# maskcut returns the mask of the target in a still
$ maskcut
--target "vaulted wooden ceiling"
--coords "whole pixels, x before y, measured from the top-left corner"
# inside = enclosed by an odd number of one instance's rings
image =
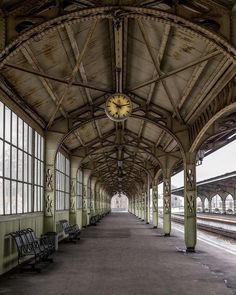
[[[65,132],[63,146],[69,153],[83,158],[83,166],[92,170],[92,176],[96,176],[107,188],[110,193],[123,192],[129,195],[144,184],[149,173],[151,180],[161,168],[162,158],[167,155],[176,157],[177,169],[181,168],[183,147],[187,141],[191,145],[204,127],[219,111],[235,102],[235,61],[236,51],[234,47],[236,26],[232,19],[235,9],[233,1],[79,1],[75,0],[57,1],[1,1],[2,12],[1,47],[0,63],[1,69],[0,85],[2,93],[10,95],[45,130]],[[205,135],[203,148],[208,154],[233,139],[236,126],[235,111],[229,111],[212,125]],[[132,116],[122,123],[112,122],[105,114],[104,107],[107,97],[117,91],[126,93],[132,99],[133,109]],[[182,130],[186,135],[180,137]]]

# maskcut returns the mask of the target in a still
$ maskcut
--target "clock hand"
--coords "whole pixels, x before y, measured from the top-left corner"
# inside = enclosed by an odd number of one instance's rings
[[[120,108],[122,106],[120,105],[115,102],[112,103],[116,105],[116,107]]]
[[[120,105],[120,107],[127,106],[131,105],[128,103],[126,104]]]

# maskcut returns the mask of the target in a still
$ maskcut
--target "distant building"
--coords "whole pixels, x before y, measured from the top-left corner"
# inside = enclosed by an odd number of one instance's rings
[[[116,194],[118,195],[113,196],[111,200],[111,208],[112,212],[128,212],[128,198],[124,195],[120,195]]]

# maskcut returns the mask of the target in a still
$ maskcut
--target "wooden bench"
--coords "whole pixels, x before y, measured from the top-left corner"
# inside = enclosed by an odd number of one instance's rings
[[[64,220],[59,220],[59,223],[62,229],[67,237],[67,241],[73,242],[77,242],[80,238],[80,234],[81,232],[77,224],[73,225],[70,224],[68,220],[62,219]]]
[[[33,270],[39,272],[41,271],[41,268],[36,268],[36,265],[42,262],[53,262],[53,259],[49,257],[55,250],[54,246],[48,238],[47,236],[42,236],[41,238],[37,238],[32,228],[26,228],[28,229],[23,229],[19,231],[13,232],[9,234],[15,242],[17,250],[18,256],[18,265],[21,271],[26,270]],[[30,266],[30,268],[26,268],[25,266]]]

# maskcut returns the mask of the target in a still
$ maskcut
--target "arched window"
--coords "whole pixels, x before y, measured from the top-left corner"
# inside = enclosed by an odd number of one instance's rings
[[[56,162],[56,210],[67,210],[69,209],[69,205],[70,185],[70,161],[65,155],[60,152],[57,153]]]
[[[1,102],[0,103],[0,215],[19,214],[23,213],[38,212],[43,210],[43,183],[44,179],[43,175],[44,167],[44,138],[17,115]]]
[[[88,207],[91,208],[91,201],[92,193],[91,182],[91,178],[89,177],[87,185],[87,193],[88,203]]]

